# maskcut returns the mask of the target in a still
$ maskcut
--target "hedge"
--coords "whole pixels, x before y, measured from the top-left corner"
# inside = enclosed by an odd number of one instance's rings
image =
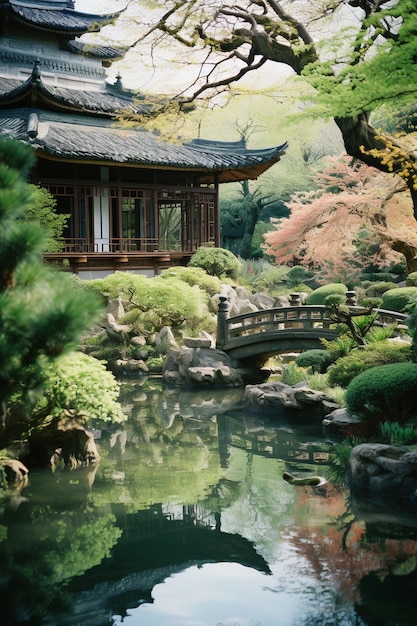
[[[323,285],[312,291],[309,295],[306,302],[307,305],[325,305],[327,296],[334,294],[345,294],[348,290],[347,286],[341,283],[328,283],[330,284]]]

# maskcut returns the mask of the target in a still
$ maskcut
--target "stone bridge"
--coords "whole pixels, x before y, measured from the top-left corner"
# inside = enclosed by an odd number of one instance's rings
[[[263,310],[242,314],[232,317],[228,317],[228,303],[226,297],[220,296],[220,302],[218,308],[218,315],[216,347],[225,352],[241,366],[246,367],[261,367],[270,356],[290,352],[300,352],[315,348],[324,348],[320,339],[334,340],[338,335],[337,325],[329,316],[328,308],[324,305],[300,305]],[[378,314],[373,326],[384,326],[392,324],[396,324],[395,334],[400,335],[407,329],[406,322],[407,315],[397,312],[380,309],[374,309]],[[361,307],[351,305],[349,309],[353,311],[362,311]]]

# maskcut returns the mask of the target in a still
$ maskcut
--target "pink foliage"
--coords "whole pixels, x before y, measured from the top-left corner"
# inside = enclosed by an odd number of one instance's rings
[[[325,169],[317,174],[314,179],[317,190],[303,192],[293,195],[290,204],[291,214],[289,218],[275,221],[277,229],[265,235],[266,253],[274,257],[278,263],[289,264],[295,263],[305,265],[322,273],[323,277],[342,280],[352,272],[353,267],[361,264],[358,251],[354,244],[354,240],[362,229],[366,229],[370,234],[371,242],[381,241],[376,251],[368,261],[381,266],[387,264],[387,260],[399,258],[391,250],[389,244],[396,228],[404,227],[404,213],[408,212],[407,221],[411,226],[412,218],[411,204],[405,209],[405,198],[399,203],[397,197],[404,188],[403,182],[398,177],[391,177],[347,156],[327,158]],[[392,219],[395,215],[388,216],[388,208],[396,214],[397,219]]]

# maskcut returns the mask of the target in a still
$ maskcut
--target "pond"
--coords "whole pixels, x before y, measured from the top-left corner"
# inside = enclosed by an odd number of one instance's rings
[[[2,625],[24,624],[64,626],[103,626],[120,624],[134,626],[410,626],[416,624],[415,592],[416,528],[384,519],[379,512],[364,508],[361,520],[352,508],[348,493],[329,484],[319,487],[293,485],[282,479],[285,471],[301,476],[324,473],[329,460],[329,448],[319,427],[255,417],[241,411],[241,390],[185,392],[164,389],[158,380],[149,378],[136,385],[123,385],[123,406],[128,418],[126,425],[95,430],[102,457],[97,467],[52,473],[46,470],[31,473],[30,485],[7,505],[0,520],[0,547],[1,551],[0,600]]]

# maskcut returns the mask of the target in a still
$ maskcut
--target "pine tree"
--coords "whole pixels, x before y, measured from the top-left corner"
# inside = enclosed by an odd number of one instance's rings
[[[42,391],[45,367],[61,354],[74,348],[77,340],[96,318],[100,309],[100,304],[91,294],[75,289],[69,276],[47,267],[43,264],[41,254],[44,247],[44,229],[37,223],[21,221],[32,195],[31,187],[25,179],[35,159],[29,147],[3,138],[0,142],[0,398],[1,408],[0,449],[25,438],[34,425],[31,410]]]

